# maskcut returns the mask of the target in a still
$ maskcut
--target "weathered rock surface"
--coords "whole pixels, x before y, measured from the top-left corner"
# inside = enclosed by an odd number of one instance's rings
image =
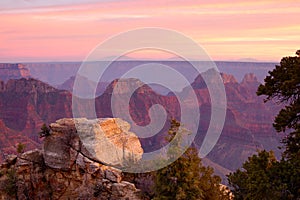
[[[48,199],[109,199],[113,200],[122,199],[142,199],[140,190],[136,189],[135,185],[129,182],[123,180],[122,171],[112,167],[105,165],[90,153],[84,146],[77,133],[85,130],[81,127],[90,128],[89,134],[99,135],[100,134],[110,136],[112,144],[118,145],[119,138],[127,139],[126,142],[133,142],[133,145],[127,145],[125,149],[132,150],[136,150],[138,156],[144,151],[141,148],[140,143],[136,141],[133,133],[127,132],[129,128],[125,121],[117,119],[101,119],[97,120],[77,119],[61,119],[51,125],[51,135],[45,138],[43,150],[34,150],[26,152],[17,156],[9,156],[6,160],[0,167],[0,199]],[[97,126],[103,128],[103,132],[95,131]],[[80,123],[81,128],[77,130],[74,123]],[[99,150],[97,145],[94,145],[96,152]],[[102,149],[102,151],[106,151],[110,154],[109,150]],[[100,142],[96,138],[95,143]],[[127,137],[126,133],[131,135]],[[120,159],[118,156],[114,159]],[[92,121],[98,123],[91,123]],[[123,126],[125,126],[123,133]]]
[[[53,168],[66,169],[70,169],[78,154],[80,152],[91,159],[96,160],[105,164],[121,166],[127,160],[137,160],[141,159],[143,152],[140,141],[136,135],[129,131],[130,125],[126,122],[118,118],[106,118],[91,120],[83,118],[76,119],[67,118],[58,120],[50,125],[52,132],[51,137],[47,137],[44,142],[44,153],[45,163],[49,166]]]

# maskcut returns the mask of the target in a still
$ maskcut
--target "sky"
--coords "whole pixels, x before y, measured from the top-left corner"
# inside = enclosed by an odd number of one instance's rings
[[[273,0],[252,1],[248,0],[237,1],[233,0],[192,1],[188,0],[155,0],[151,1],[147,0],[62,0],[58,1],[48,0],[0,0],[0,62],[71,61],[83,61],[97,45],[109,38],[122,32],[145,27],[158,27],[177,31],[189,37],[202,47],[213,60],[219,60],[238,61],[242,60],[249,61],[254,60],[272,62],[279,62],[283,56],[294,56],[297,49],[300,49],[300,1],[290,0],[281,1]],[[171,53],[140,51],[125,56],[143,59],[168,59],[174,57]],[[112,52],[107,51],[101,57],[114,56]]]

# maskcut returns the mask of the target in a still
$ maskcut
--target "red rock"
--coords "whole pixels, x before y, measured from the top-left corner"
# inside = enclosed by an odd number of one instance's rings
[[[280,108],[280,106],[269,103],[263,103],[263,98],[257,97],[255,93],[259,84],[253,75],[246,75],[243,81],[239,84],[231,75],[222,75],[225,85],[228,109],[224,128],[221,136],[216,146],[208,156],[213,161],[231,170],[239,167],[245,159],[259,148],[263,148],[277,150],[281,136],[277,135],[272,125],[273,120]],[[39,142],[38,133],[43,123],[50,123],[62,118],[68,118],[72,117],[72,112],[71,108],[72,96],[70,92],[58,90],[40,81],[32,79],[21,79],[19,80],[9,80],[6,84],[0,81],[0,146],[2,153],[15,151],[14,145],[19,142],[27,143],[29,149],[38,146],[37,142]],[[148,86],[135,79],[122,82],[116,93],[116,99],[121,101],[126,91],[130,91],[130,87],[140,86],[133,94],[128,105],[122,104],[116,105],[118,110],[122,113],[129,109],[130,114],[134,121],[139,125],[148,125],[151,121],[148,112],[152,105],[159,104],[166,108],[168,119],[173,117],[179,119],[180,115],[180,106],[178,101],[175,96],[171,94],[164,96],[156,93]],[[200,109],[201,114],[199,132],[196,138],[196,144],[200,146],[206,132],[210,119],[210,100],[209,93],[203,80],[200,76],[195,79],[195,82],[191,84],[198,98],[198,105],[188,104],[188,109]],[[97,113],[97,117],[113,117],[111,110],[111,98],[112,92],[118,80],[111,83],[104,93],[95,100],[95,105]],[[160,133],[149,139],[141,139],[141,142],[146,152],[160,148],[164,140],[163,132],[167,131],[168,127],[168,122]],[[186,88],[182,91],[184,95],[188,96],[192,91]],[[92,104],[94,100],[86,100]],[[190,119],[191,123],[195,119]],[[83,107],[82,112],[85,111]]]
[[[26,65],[20,64],[14,64],[4,63],[0,63],[0,80],[6,81],[10,79],[15,79],[26,78],[26,79],[30,77],[30,75],[29,70],[24,66]]]

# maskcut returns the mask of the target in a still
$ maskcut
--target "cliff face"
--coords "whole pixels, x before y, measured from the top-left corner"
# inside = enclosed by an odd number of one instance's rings
[[[255,93],[259,84],[256,77],[252,74],[247,74],[241,83],[237,82],[233,76],[222,74],[227,97],[227,114],[224,128],[221,136],[217,144],[213,150],[208,156],[208,158],[224,167],[228,169],[233,170],[240,166],[245,159],[259,149],[277,150],[281,136],[276,133],[272,126],[272,122],[280,107],[271,103],[263,104],[263,98],[257,97]],[[10,80],[6,82],[0,82],[0,163],[6,154],[14,153],[16,144],[20,142],[25,143],[28,149],[36,148],[40,142],[38,134],[43,123],[50,123],[62,118],[68,118],[72,117],[72,94],[67,91],[58,90],[40,81],[28,78],[30,79]],[[179,119],[180,115],[180,105],[175,95],[171,93],[165,96],[157,93],[148,86],[135,79],[122,80],[115,92],[115,99],[119,103],[114,106],[121,114],[125,114],[128,110],[135,123],[139,125],[146,125],[150,123],[149,111],[150,107],[156,104],[162,105],[166,110],[168,119],[173,117]],[[191,110],[200,109],[200,125],[196,142],[200,146],[205,135],[208,127],[211,115],[210,97],[209,92],[204,81],[199,75],[191,85],[193,90],[187,88],[182,91],[182,96],[186,97],[183,101],[190,102],[187,95],[192,92],[196,93],[198,100],[198,105],[189,104],[186,108]],[[108,117],[114,117],[111,110],[111,95],[119,80],[114,80],[107,88],[103,94],[95,99],[95,104],[97,117],[101,118]],[[145,151],[150,151],[159,149],[163,144],[164,132],[168,130],[168,123],[166,123],[161,132],[151,138],[141,139],[142,146]],[[131,97],[129,106],[123,101],[127,91],[130,91],[130,87],[138,87]],[[190,123],[194,123],[194,119],[190,119]],[[86,110],[80,108],[83,112]],[[134,132],[139,133],[135,129]],[[81,115],[85,117],[90,116]]]
[[[14,145],[20,142],[25,143],[28,149],[31,149],[38,146],[39,141],[38,134],[43,123],[50,123],[60,118],[72,116],[71,107],[71,103],[72,95],[68,92],[58,90],[40,81],[31,78],[27,79],[8,80],[7,83],[0,81],[0,123],[1,136],[5,139],[0,141],[4,143],[9,140],[10,147],[1,144],[2,155],[0,155],[0,162],[4,152],[7,153],[12,153],[12,149],[14,149]]]
[[[88,151],[78,134],[84,134],[83,129],[75,130],[74,122],[79,124],[83,127],[92,127],[90,121],[85,119],[62,119],[51,125],[51,135],[46,137],[43,150],[42,151],[36,150],[30,151],[14,156],[10,156],[0,167],[0,199],[10,199],[14,198],[23,199],[101,199],[134,199],[141,199],[141,192],[132,183],[122,180],[123,176],[121,171],[115,168],[105,165],[96,157]],[[98,123],[105,123],[102,128],[114,127],[126,124],[124,121],[119,121],[118,124],[112,119],[101,119]],[[121,137],[126,135],[125,133],[116,131],[118,129],[109,129],[110,136]],[[136,149],[140,153],[141,148],[139,141],[130,146]],[[88,135],[92,132],[97,135],[100,134],[94,130],[84,129]],[[132,133],[131,137],[127,137],[128,142],[137,137]],[[108,155],[111,151],[103,149]]]
[[[223,81],[225,86],[227,101],[227,111],[224,128],[220,137],[215,147],[208,155],[209,159],[227,169],[234,170],[241,166],[244,161],[250,156],[256,153],[257,149],[262,149],[273,150],[278,156],[280,153],[277,146],[279,146],[282,135],[278,134],[273,127],[272,124],[274,118],[279,111],[281,106],[270,103],[264,103],[263,97],[258,97],[256,94],[257,89],[260,84],[254,74],[246,74],[241,83],[238,83],[231,75],[222,74]],[[205,135],[210,119],[210,100],[208,91],[199,77],[198,77],[192,85],[197,95],[200,106],[201,115],[200,128],[196,142],[199,145],[203,144],[201,135]]]
[[[0,80],[6,81],[10,79],[16,79],[25,78],[29,78],[30,76],[29,70],[24,66],[26,65],[20,64],[16,64],[0,63]]]
[[[256,153],[257,149],[262,149],[273,150],[279,155],[277,147],[282,136],[276,133],[272,125],[273,119],[281,107],[270,103],[264,103],[263,98],[256,95],[256,91],[259,84],[256,77],[252,74],[246,74],[242,82],[238,83],[233,76],[222,74],[223,81],[225,85],[227,100],[227,113],[224,127],[220,138],[217,144],[213,150],[208,156],[209,159],[227,169],[234,170],[239,167],[251,155]],[[180,106],[175,95],[171,94],[164,96],[156,93],[146,85],[130,80],[128,85],[124,80],[121,84],[122,88],[116,88],[114,97],[119,103],[114,105],[116,109],[122,112],[128,109],[133,120],[140,125],[146,125],[151,122],[148,111],[153,104],[160,104],[165,108],[169,119],[173,117],[179,119],[180,117]],[[200,126],[198,130],[198,134],[195,143],[200,146],[206,133],[210,121],[211,111],[209,92],[202,77],[198,76],[192,84],[193,90],[184,89],[182,93],[184,97],[188,97],[190,92],[195,92],[197,96],[199,105],[189,104],[187,109],[200,109]],[[96,99],[96,108],[98,116],[105,117],[112,116],[111,109],[111,95],[117,82],[115,80],[101,96]],[[144,149],[147,151],[158,149],[162,145],[164,136],[162,133],[168,129],[166,125],[161,133],[151,138],[141,140]],[[124,91],[129,91],[129,87],[139,87],[131,97],[129,107],[124,101]],[[185,102],[189,102],[189,98],[185,98]],[[194,119],[189,120],[192,124]]]

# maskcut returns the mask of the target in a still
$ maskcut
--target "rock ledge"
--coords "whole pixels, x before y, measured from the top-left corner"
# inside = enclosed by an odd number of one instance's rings
[[[110,142],[118,147],[120,138],[126,142],[125,149],[132,154],[136,154],[136,158],[140,158],[143,152],[137,137],[133,133],[129,132],[129,124],[120,119],[110,118],[106,119],[89,120],[85,119],[61,119],[50,125],[51,131],[51,135],[45,138],[43,150],[33,150],[21,154],[9,156],[6,160],[0,167],[0,200],[16,198],[21,199],[112,199],[142,199],[141,191],[136,188],[134,184],[123,180],[123,176],[122,171],[104,164],[103,160],[99,159],[99,153],[95,155],[93,153],[100,151],[101,146],[98,143],[101,137],[107,137]],[[93,145],[88,143],[95,150],[91,154],[84,145],[87,141],[83,141],[80,139],[86,140],[87,138],[79,136],[81,134],[91,137],[95,137]],[[122,162],[118,153],[115,153],[114,162]],[[91,130],[84,134],[83,130]],[[102,127],[102,132],[96,128]],[[76,122],[81,125],[75,127]],[[133,145],[128,145],[132,142]]]

